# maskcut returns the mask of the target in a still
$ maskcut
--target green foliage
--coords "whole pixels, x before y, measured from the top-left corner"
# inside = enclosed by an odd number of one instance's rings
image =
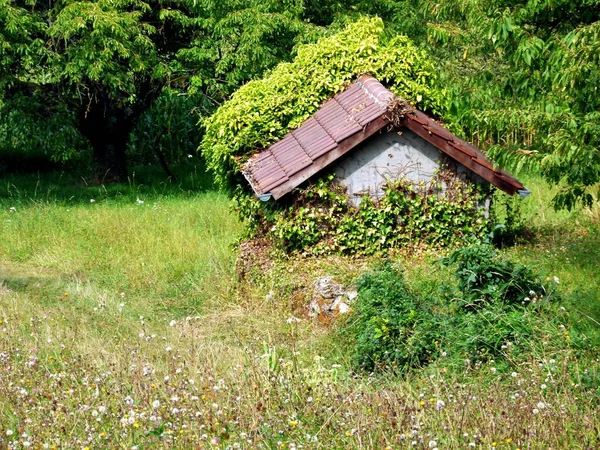
[[[384,36],[384,27],[381,19],[363,18],[351,24],[335,35],[321,39],[317,44],[299,46],[294,62],[281,64],[262,79],[253,81],[243,86],[205,122],[206,132],[200,148],[219,184],[234,190],[239,181],[247,185],[239,175],[240,165],[249,154],[272,143],[283,136],[291,129],[297,128],[318,109],[322,102],[341,90],[361,74],[368,73],[376,77],[398,95],[408,99],[422,109],[437,113],[441,111],[443,92],[435,83],[436,68],[424,53],[402,35],[387,40]]]
[[[600,4],[597,0],[525,1],[482,1],[460,2],[448,0],[434,3],[425,0],[416,6],[428,23],[428,49],[440,63],[441,77],[448,87],[450,102],[447,120],[473,140],[487,148],[498,163],[517,169],[525,167],[540,169],[549,182],[561,185],[562,189],[555,197],[554,203],[557,208],[571,208],[580,201],[589,206],[597,197],[591,188],[600,180],[598,117],[600,105],[597,87],[600,74]]]
[[[402,271],[388,263],[370,273],[365,274],[357,280],[359,296],[355,311],[346,331],[352,338],[352,361],[357,367],[369,371],[383,367],[392,367],[402,372],[412,368],[422,366],[435,356],[439,327],[427,298],[422,298],[409,290],[404,281]]]
[[[405,180],[390,182],[385,188],[383,197],[376,202],[365,196],[358,208],[352,206],[342,189],[334,183],[333,176],[321,180],[301,192],[293,204],[279,212],[275,212],[267,219],[275,222],[269,231],[279,245],[287,251],[301,251],[311,253],[371,254],[385,249],[420,243],[437,246],[449,245],[473,236],[484,237],[488,224],[483,212],[476,207],[485,194],[476,187],[460,180],[455,180],[455,184],[443,193],[434,188],[441,178],[448,178],[446,172],[441,172],[435,180],[427,186],[416,187]]]
[[[442,264],[456,267],[455,277],[458,283],[458,289],[440,283],[439,278],[428,276],[429,286],[407,287],[402,272],[388,263],[357,280],[358,296],[351,316],[342,326],[342,331],[352,344],[351,357],[356,367],[370,371],[379,368],[395,369],[404,372],[432,362],[443,366],[467,359],[472,362],[508,358],[513,363],[537,350],[539,340],[554,341],[562,337],[557,333],[560,315],[546,290],[530,267],[500,258],[488,245],[473,245],[462,248],[443,260]]]
[[[164,136],[173,133],[172,125],[189,134],[192,122],[197,122],[199,113],[207,116],[238,87],[279,62],[290,58],[298,36],[308,40],[320,30],[301,19],[305,10],[301,1],[271,2],[251,0],[223,2],[186,0],[165,3],[154,0],[109,0],[50,2],[15,0],[0,0],[0,130],[19,138],[2,142],[0,148],[16,152],[28,152],[40,141],[47,153],[57,160],[69,159],[89,144],[101,169],[118,169],[117,177],[126,175],[125,152],[127,145],[140,144],[136,152],[160,149],[165,153],[189,153],[190,144],[197,148],[199,133],[195,130],[193,139],[176,151]],[[181,102],[177,95],[185,93],[194,96],[187,102]],[[19,137],[38,134],[39,140]],[[29,119],[14,121],[15,115]],[[149,131],[148,122],[156,125]],[[63,139],[62,145],[52,145]],[[166,119],[163,108],[169,111]]]
[[[531,236],[531,231],[528,227],[522,211],[523,203],[523,199],[519,196],[510,196],[500,190],[495,190],[491,198],[491,207],[490,214],[493,219],[494,226],[491,235],[491,241],[498,247],[514,245],[519,241],[523,241]]]
[[[462,294],[459,299],[461,306],[467,310],[479,309],[491,304],[524,305],[531,302],[542,301],[546,292],[544,287],[529,267],[501,258],[495,250],[488,244],[482,244],[465,247],[457,250],[448,257],[442,259],[441,263],[445,265],[453,264],[457,266],[456,276],[458,280],[458,287]]]

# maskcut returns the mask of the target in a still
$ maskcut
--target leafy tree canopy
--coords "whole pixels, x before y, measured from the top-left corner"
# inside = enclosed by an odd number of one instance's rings
[[[165,2],[154,0],[74,0],[42,2],[35,0],[0,0],[0,113],[0,137],[4,136],[2,147],[27,149],[45,141],[56,159],[69,158],[74,147],[90,143],[97,164],[117,179],[126,175],[125,148],[141,117],[167,89],[167,98],[173,98],[173,90],[193,95],[201,112],[211,111],[239,85],[289,56],[299,34],[309,35],[311,30],[319,30],[301,17],[304,12],[301,0],[279,2],[250,0],[174,0]]]
[[[418,3],[419,14],[427,23],[427,47],[439,62],[444,83],[449,88],[450,116],[471,138],[487,148],[499,163],[517,168],[524,167],[541,171],[552,184],[561,184],[562,190],[555,199],[555,206],[569,208],[582,199],[587,205],[593,201],[593,193],[589,189],[600,181],[600,97],[598,89],[600,78],[600,0],[545,0],[511,1],[472,0],[465,2],[446,0],[436,3],[427,0]]]

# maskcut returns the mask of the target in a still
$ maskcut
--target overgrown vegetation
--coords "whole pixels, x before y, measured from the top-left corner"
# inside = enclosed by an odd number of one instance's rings
[[[333,176],[321,180],[299,193],[288,207],[274,208],[265,213],[262,209],[256,209],[251,223],[258,227],[258,232],[264,232],[286,251],[298,251],[311,254],[337,253],[346,254],[371,254],[385,249],[424,244],[436,246],[455,244],[468,238],[482,237],[487,231],[491,223],[485,218],[485,210],[478,207],[484,202],[486,194],[482,188],[456,178],[451,172],[442,171],[429,183],[416,186],[404,180],[389,182],[385,188],[383,197],[376,201],[365,196],[358,207],[353,206],[341,187],[336,185]],[[438,189],[443,180],[448,184],[443,192]]]
[[[244,448],[428,448],[433,440],[438,448],[524,448],[597,448],[599,425],[592,419],[598,408],[598,335],[597,271],[600,241],[597,209],[555,213],[547,204],[553,193],[538,179],[525,180],[535,194],[525,201],[525,216],[538,237],[534,243],[522,243],[484,261],[477,273],[495,272],[510,259],[512,267],[535,264],[544,285],[554,285],[553,276],[560,278],[556,315],[546,315],[545,302],[513,306],[527,315],[508,315],[504,301],[488,317],[464,308],[459,292],[440,305],[439,283],[459,287],[453,276],[457,266],[441,267],[433,251],[388,252],[395,266],[376,273],[372,269],[378,258],[335,257],[274,259],[249,271],[243,283],[233,280],[235,251],[230,245],[242,229],[228,209],[227,197],[211,191],[198,193],[199,182],[181,176],[179,184],[159,180],[152,185],[88,186],[72,176],[11,176],[0,189],[0,377],[0,447],[47,447]],[[396,368],[372,374],[354,372],[350,342],[306,314],[315,279],[329,274],[347,287],[364,273],[360,294],[390,313],[390,328],[400,320],[404,329],[440,336],[423,363],[398,377]],[[455,311],[465,327],[453,330],[452,323],[438,322],[429,330],[404,315],[387,291],[399,293],[420,320]],[[480,353],[485,346],[479,338],[499,347],[498,353]],[[413,339],[409,351],[420,352],[421,344]],[[502,335],[518,324],[519,335]],[[467,317],[483,319],[467,328]],[[452,349],[464,348],[473,353],[452,353]]]
[[[235,0],[64,0],[0,0],[0,448],[385,448],[591,449],[600,447],[600,429],[596,417],[600,404],[600,302],[600,216],[596,190],[600,177],[599,142],[600,9],[598,0],[443,0],[307,1]],[[316,111],[322,102],[367,71],[399,95],[439,118],[455,133],[473,141],[505,168],[514,168],[533,194],[516,208],[513,200],[495,199],[496,219],[504,225],[490,230],[473,207],[482,193],[459,189],[457,198],[418,197],[418,187],[392,183],[379,203],[364,199],[361,209],[352,209],[343,193],[326,178],[302,189],[298,202],[265,208],[251,197],[237,170],[248,155],[280,138]],[[310,315],[315,279],[327,275],[359,295],[346,317],[330,311],[325,319]],[[262,240],[255,244],[242,280],[235,277],[236,244],[250,223],[291,253],[279,259]],[[240,224],[194,151],[199,145],[220,187],[233,193],[246,224]],[[436,244],[456,244],[468,236],[485,237],[491,230],[498,249],[478,244],[447,253]],[[157,159],[167,176],[156,165],[130,171],[127,162],[150,164]]]
[[[354,313],[349,318],[342,331],[353,345],[353,360],[358,367],[369,371],[385,369],[392,369],[402,373],[434,362],[441,366],[456,366],[458,361],[468,360],[475,365],[493,359],[500,364],[506,364],[505,358],[510,358],[510,364],[518,364],[521,358],[528,359],[533,354],[559,352],[569,335],[560,331],[558,326],[568,320],[567,314],[559,310],[559,297],[548,292],[529,267],[500,257],[489,245],[475,244],[455,251],[448,257],[441,260],[442,264],[455,266],[456,288],[438,283],[418,293],[406,285],[402,270],[387,263],[374,272],[363,275],[357,282],[359,294]]]
[[[298,127],[315,112],[324,101],[344,88],[362,74],[369,73],[385,84],[398,95],[411,101],[423,109],[435,113],[440,113],[443,95],[435,83],[436,72],[435,67],[423,50],[419,49],[405,36],[386,37],[383,21],[377,18],[363,18],[348,25],[341,31],[314,44],[300,46],[297,50],[297,55],[292,62],[281,64],[271,71],[262,79],[253,81],[243,86],[205,122],[206,132],[201,147],[202,153],[220,185],[231,190],[239,189],[236,194],[241,196],[250,189],[239,172],[242,163],[249,155],[281,138],[290,130]]]

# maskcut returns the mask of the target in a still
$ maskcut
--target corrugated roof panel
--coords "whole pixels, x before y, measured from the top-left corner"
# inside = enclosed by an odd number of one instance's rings
[[[372,102],[370,105],[360,111],[356,112],[353,116],[357,123],[364,127],[369,123],[386,113],[386,110],[375,103]]]
[[[343,143],[345,152],[359,143],[365,138],[355,139],[351,142],[346,140],[365,129],[372,123],[383,116],[387,111],[396,97],[373,77],[364,75],[356,82],[324,104],[314,116],[306,121],[303,125],[248,161],[242,170],[258,195],[267,193],[286,183],[285,188],[280,190],[279,196],[295,187],[296,181],[289,181],[302,178],[303,171],[314,164],[318,166],[320,157],[336,149]],[[503,190],[513,194],[516,189],[523,188],[522,184],[507,173],[494,168],[492,163],[477,149],[454,135],[420,111],[412,110],[404,120],[405,125],[423,138]],[[379,129],[389,122],[384,120],[377,124]]]

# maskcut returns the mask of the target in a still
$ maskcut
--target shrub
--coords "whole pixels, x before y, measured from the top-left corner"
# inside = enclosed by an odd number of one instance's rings
[[[420,291],[430,292],[432,283],[441,295],[421,294],[407,286],[401,270],[388,263],[357,279],[358,295],[352,316],[342,327],[352,346],[351,359],[355,367],[370,371],[383,368],[391,368],[404,372],[436,361],[439,365],[462,365],[465,359],[473,362],[491,359],[506,360],[513,364],[523,355],[529,355],[545,342],[543,352],[549,352],[552,342],[564,345],[559,328],[560,314],[549,300],[549,296],[531,268],[499,257],[493,249],[486,245],[471,245],[455,252],[442,263],[455,265],[457,286],[450,287],[429,276],[429,287]],[[442,352],[450,357],[439,360]]]
[[[457,250],[448,257],[440,260],[441,264],[448,265],[453,264],[457,265],[456,276],[461,294],[458,298],[466,310],[475,310],[491,304],[501,303],[522,306],[532,302],[542,301],[546,292],[545,288],[530,268],[526,266],[500,257],[494,249],[488,244],[479,244],[465,247]]]
[[[352,361],[359,368],[370,371],[376,368],[395,368],[402,372],[428,363],[435,355],[438,334],[437,319],[426,299],[422,299],[407,288],[401,270],[388,263],[360,277],[357,281],[359,294],[352,320],[348,323],[347,334],[353,344]]]

